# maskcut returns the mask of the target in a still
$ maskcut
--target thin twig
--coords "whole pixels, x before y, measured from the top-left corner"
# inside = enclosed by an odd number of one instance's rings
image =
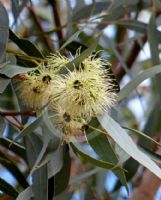
[[[41,35],[43,39],[44,43],[47,47],[49,50],[49,51],[54,52],[54,50],[53,46],[52,46],[50,41],[48,35],[46,35],[41,23],[40,19],[39,19],[34,10],[33,7],[29,6],[28,5],[28,9],[34,20],[41,33]]]
[[[133,47],[132,47],[130,52],[125,62],[129,70],[131,68],[139,53],[140,53],[141,47],[139,43],[137,42],[139,41],[135,41]],[[118,79],[121,80],[122,78],[126,73],[124,69],[124,67],[123,69],[120,65],[114,69],[114,72]],[[142,39],[142,45],[144,45],[147,40],[147,36],[144,36]]]
[[[92,187],[90,189],[92,193],[95,200],[102,200],[99,196],[96,190]]]
[[[48,0],[48,1],[52,7],[53,11],[53,16],[55,21],[56,29],[58,30],[56,30],[59,40],[59,46],[60,44],[60,43],[63,39],[63,33],[62,29],[58,29],[61,27],[61,23],[60,16],[58,10],[58,5],[57,0]]]
[[[16,116],[20,115],[23,116],[21,115],[26,116],[36,116],[36,112],[34,111],[21,111],[23,112],[15,111],[0,111],[0,116]]]
[[[6,117],[4,117],[6,121],[9,121],[7,122],[20,130],[21,130],[25,127],[24,126],[21,122],[17,123],[14,119],[15,118],[9,118],[5,116]]]

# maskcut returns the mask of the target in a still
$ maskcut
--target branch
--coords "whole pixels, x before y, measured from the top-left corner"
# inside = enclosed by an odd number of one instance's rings
[[[153,200],[156,192],[160,186],[161,184],[161,180],[156,176],[148,170],[146,169],[145,169],[142,177],[140,181],[139,182],[138,187],[134,188],[132,196],[128,199],[131,200]],[[161,153],[161,147],[159,147],[155,152],[160,155]],[[161,142],[161,134],[159,140],[158,142]],[[159,166],[161,167],[161,163]]]
[[[126,64],[129,69],[131,69],[131,68],[139,53],[140,53],[141,47],[137,40],[136,40],[126,60]],[[118,67],[117,66],[114,70],[115,75],[117,76],[120,81],[124,75],[127,73],[125,71],[119,64]],[[161,15],[161,11],[159,10],[157,10],[154,8],[155,4],[153,4],[153,10],[156,17],[159,17],[157,16]],[[142,44],[143,46],[146,42],[148,38],[147,39],[147,35],[144,35],[142,38]],[[153,0],[154,3],[155,0]]]
[[[58,4],[57,0],[48,0],[49,3],[52,7],[53,11],[53,15],[57,31],[56,30],[59,40],[59,46],[60,44],[60,43],[63,39],[63,33],[61,28],[60,30],[61,25],[60,14],[59,16],[58,8]]]
[[[49,50],[49,51],[54,52],[54,50],[53,46],[52,46],[47,34],[45,32],[41,24],[41,22],[37,15],[36,15],[34,10],[33,7],[29,6],[28,5],[28,9],[34,20],[41,33],[41,35],[43,39],[44,43],[47,47]]]
[[[141,47],[137,40],[134,43],[133,47],[132,47],[130,52],[125,62],[128,68],[128,69],[132,69],[131,68],[139,53],[140,53]],[[124,68],[119,65],[114,69],[114,73],[119,80],[123,79],[122,78],[126,73],[124,69]],[[143,36],[142,41],[141,41],[143,45],[144,45],[147,40],[147,36]]]
[[[35,116],[36,118],[36,112],[34,111],[21,111],[23,112],[15,111],[0,111],[0,116],[4,116],[2,117],[9,116],[16,116],[20,115],[27,116]]]
[[[24,127],[22,123],[18,121],[17,123],[17,119],[16,121],[13,117],[11,118],[4,116],[6,117],[4,117],[6,121],[9,121],[7,122],[20,130],[23,130]]]

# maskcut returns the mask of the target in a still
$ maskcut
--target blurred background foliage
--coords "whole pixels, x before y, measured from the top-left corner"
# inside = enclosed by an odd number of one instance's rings
[[[12,83],[12,77],[29,70],[46,56],[59,50],[66,55],[69,51],[74,54],[79,47],[83,53],[77,62],[80,62],[94,50],[103,50],[103,55],[108,56],[108,60],[112,65],[112,70],[120,84],[119,103],[111,112],[112,117],[124,127],[128,127],[127,131],[142,151],[159,164],[161,163],[160,148],[148,136],[161,143],[161,75],[160,57],[161,29],[161,0],[155,0],[30,0],[0,0],[0,94],[0,168],[0,200],[7,200],[15,199],[20,200],[27,200],[31,199],[38,200],[84,200],[145,199],[161,199],[161,193],[159,189],[161,183],[160,179],[153,175],[125,152],[116,144],[111,145],[105,135],[99,135],[90,141],[89,136],[91,129],[85,133],[88,141],[88,146],[84,143],[83,148],[73,142],[70,146],[62,144],[59,148],[59,139],[53,136],[54,128],[48,119],[47,109],[43,111],[36,116],[35,112],[26,110],[18,101]],[[95,126],[100,123],[95,119],[91,122]],[[123,129],[117,129],[111,120],[111,125],[118,131]],[[126,187],[126,180],[128,185],[128,193]],[[125,174],[121,166],[126,170]]]

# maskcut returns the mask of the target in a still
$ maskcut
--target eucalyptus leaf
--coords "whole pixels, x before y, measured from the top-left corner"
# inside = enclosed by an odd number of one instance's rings
[[[157,30],[156,19],[153,13],[151,15],[150,21],[147,27],[147,32],[150,48],[152,64],[154,65],[158,65],[160,64],[159,51],[159,38],[157,34]],[[161,75],[159,74],[156,75],[157,82],[159,87],[158,86],[158,90],[160,93],[161,95],[160,83],[161,85]]]
[[[77,21],[84,18],[88,18],[89,17],[91,12],[93,8],[93,5],[89,5],[87,6],[86,6],[82,8],[75,12],[72,19],[73,21]],[[111,2],[112,1],[108,0],[105,2],[96,2],[95,8],[93,12],[93,15],[98,14],[102,11],[105,11],[107,9]]]
[[[72,61],[67,64],[66,63],[66,68],[67,68],[72,71],[74,68],[75,67],[76,67],[87,57],[94,51],[96,47],[98,42],[99,36],[96,37],[98,38],[96,38],[94,43],[93,43],[85,50],[78,56]],[[60,73],[67,73],[67,69],[61,68]]]
[[[65,148],[64,149],[64,153],[63,164],[62,168],[54,177],[54,195],[58,195],[59,194],[67,188],[70,176],[71,160],[68,150],[67,152]]]
[[[161,170],[148,156],[138,149],[138,148],[131,138],[119,124],[116,122],[106,113],[104,116],[99,116],[98,118],[102,126],[118,145],[128,154],[133,158],[136,160],[145,167],[147,168],[158,177],[161,178]]]
[[[127,0],[113,0],[108,10],[108,11],[122,7],[127,7],[133,5],[137,5],[139,2],[139,0],[135,0],[131,1]]]
[[[158,43],[157,31],[156,28],[157,28],[156,25],[156,20],[154,14],[152,14],[150,19],[150,23],[149,23],[147,28],[148,36],[149,41],[150,45],[151,56],[153,65],[157,65],[160,64],[159,54]]]
[[[36,116],[38,117],[30,124],[25,128],[15,137],[14,141],[16,141],[28,134],[35,130],[40,124],[43,118],[43,115],[45,111],[43,111],[38,115],[40,116]]]
[[[130,30],[131,30],[135,31],[139,33],[146,34],[147,32],[148,27],[149,25],[143,22],[142,22],[135,20],[131,19],[133,20],[119,20],[114,22],[115,25],[116,23],[116,25],[124,27]],[[159,41],[161,40],[161,36],[160,31],[156,29],[157,30],[149,30],[152,32],[156,32],[157,38],[158,36]]]
[[[88,141],[88,134],[86,134],[86,135],[88,142],[93,149],[102,160],[106,162],[106,161],[111,163],[115,165],[117,165],[119,161],[118,158],[115,153],[107,137],[107,136],[101,134],[101,133],[97,133],[99,134],[97,135],[91,139],[90,140],[90,136]],[[119,178],[122,183],[126,188],[128,190],[127,184],[126,181],[125,173],[122,171],[118,171],[114,169],[113,171],[118,178]],[[92,134],[91,132],[90,134]]]
[[[158,66],[155,66],[149,69],[145,70],[139,74],[135,77],[134,77],[132,81],[131,81],[123,88],[121,90],[118,94],[118,100],[121,100],[126,97],[142,82],[148,78],[150,78],[157,74],[161,73],[161,65],[156,65]]]
[[[101,168],[97,167],[96,167],[93,169],[78,175],[74,177],[70,180],[70,184],[78,184],[83,181],[90,177],[91,176],[97,173],[102,170]]]
[[[13,144],[13,141],[5,137],[6,138],[0,137],[0,145],[8,149],[16,154],[26,161],[26,152],[25,147],[15,142]]]
[[[161,144],[153,139],[153,138],[150,137],[144,133],[140,131],[130,128],[126,127],[122,127],[127,130],[128,130],[132,133],[133,133],[138,136],[143,137],[145,139],[150,141],[151,142],[152,142],[161,147]]]
[[[119,26],[124,27],[131,30],[144,34],[146,33],[147,28],[147,24],[142,22],[140,22],[136,20],[119,20],[115,22],[114,23]]]
[[[48,178],[50,178],[57,174],[62,168],[63,166],[63,148],[61,145],[52,155],[52,156],[49,162],[48,163]]]
[[[27,68],[16,65],[13,65],[9,64],[0,69],[0,74],[6,75],[7,77],[11,78],[17,75],[18,74],[20,74],[28,72],[33,70],[33,68]]]
[[[102,21],[108,22],[111,21],[115,21],[120,19],[123,18],[124,15],[130,11],[132,12],[133,11],[137,10],[139,2],[139,0],[129,1],[124,0],[120,1],[119,0],[115,0],[113,1],[112,1],[106,12],[102,17]],[[102,23],[102,24],[100,23],[95,27],[99,30],[101,30],[105,28],[106,26],[106,24]],[[107,24],[108,26],[108,23]]]
[[[60,51],[66,47],[66,46],[76,39],[78,39],[79,34],[83,31],[81,29],[76,32],[70,37],[69,38],[61,47],[59,50]]]
[[[3,93],[4,91],[11,81],[10,79],[1,78],[0,76],[0,93]]]
[[[14,198],[16,198],[18,195],[18,193],[14,187],[1,178],[0,179],[0,190],[6,194]]]
[[[46,133],[45,136],[46,136],[44,140],[43,146],[40,152],[30,173],[31,174],[36,170],[40,168],[44,165],[46,164],[54,158],[58,161],[57,164],[56,167],[55,167],[57,171],[60,167],[61,169],[61,167],[61,159],[59,163],[59,159],[57,159],[57,157],[58,155],[60,159],[61,158],[61,153],[62,153],[61,151],[57,151],[60,147],[60,140],[58,140],[56,141],[57,138],[51,137],[52,136],[48,133]],[[60,165],[60,166],[57,166],[58,165]],[[57,155],[56,153],[57,152]],[[54,171],[54,168],[53,169]]]
[[[11,0],[12,10],[12,11],[14,18],[15,24],[17,21],[17,19],[19,15],[22,10],[26,5],[29,1],[30,0]]]
[[[48,188],[48,182],[47,165],[44,165],[33,173],[32,178],[32,187],[34,196],[34,200],[47,200]],[[34,133],[32,132],[26,136],[26,143],[27,155],[30,167],[32,168],[42,148],[42,142],[40,138]]]
[[[24,175],[23,174],[11,159],[12,158],[7,157],[1,150],[0,153],[0,163],[13,175],[20,185],[24,188],[28,187],[28,184]]]
[[[152,138],[153,137],[154,137],[156,133],[158,133],[159,130],[160,132],[160,121],[161,113],[160,109],[158,109],[160,106],[160,102],[158,102],[154,104],[149,115],[146,120],[143,130],[143,132],[147,135]],[[146,140],[142,137],[141,136],[138,142],[138,145],[141,145],[143,147],[150,148],[150,146],[151,142],[148,140]]]
[[[152,151],[147,148],[141,147],[139,147],[144,153],[148,155],[151,159],[160,164],[161,164],[161,155],[158,154]]]
[[[33,182],[32,186],[34,195],[34,200],[48,200],[48,178],[47,165],[44,165],[36,171],[33,175],[33,179],[32,177]]]
[[[10,62],[11,61],[7,61],[5,62],[0,64],[0,68],[2,68],[9,64]]]
[[[130,158],[123,164],[123,168],[129,173],[126,173],[126,177],[128,183],[135,175],[136,174],[139,167],[139,163],[131,157],[132,158]],[[118,180],[115,185],[113,189],[113,192],[117,190],[121,187],[122,187],[122,183]]]
[[[0,135],[3,135],[3,133],[5,129],[6,125],[3,117],[1,115],[0,117]]]
[[[32,187],[30,186],[28,187],[20,193],[19,194],[17,198],[15,199],[18,200],[30,200],[31,198],[32,197],[33,197]]]
[[[60,139],[58,135],[56,134],[57,132],[56,128],[54,126],[49,119],[48,112],[48,110],[46,109],[44,109],[43,118],[43,123],[41,125],[43,137],[43,146],[40,152],[30,173],[31,174],[37,169],[41,167],[47,163],[53,158],[54,154],[60,147]],[[60,163],[58,162],[60,165],[61,168],[61,160]],[[56,166],[56,169],[60,167]],[[59,156],[61,157],[60,152]],[[58,157],[58,153],[57,151],[57,155]]]
[[[2,3],[0,1],[0,58],[1,58],[6,48],[6,45],[8,41],[9,33],[9,21],[7,12]]]
[[[43,59],[43,55],[42,54],[35,45],[28,40],[24,39],[20,39],[15,33],[10,30],[9,31],[9,36],[10,40],[14,42],[20,49],[30,56],[38,58]]]
[[[84,151],[81,146],[75,143],[72,143],[70,144],[74,152],[81,157],[86,161],[91,163],[97,166],[105,169],[109,169],[113,170],[114,169],[120,171],[124,170],[123,169],[117,165],[115,165],[109,162],[104,162],[106,161],[96,159],[91,156]]]

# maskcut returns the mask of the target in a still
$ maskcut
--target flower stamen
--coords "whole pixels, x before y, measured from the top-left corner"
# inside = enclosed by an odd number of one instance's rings
[[[78,80],[76,80],[75,82],[74,80],[73,86],[74,88],[79,90],[79,89],[83,88],[83,84]]]

